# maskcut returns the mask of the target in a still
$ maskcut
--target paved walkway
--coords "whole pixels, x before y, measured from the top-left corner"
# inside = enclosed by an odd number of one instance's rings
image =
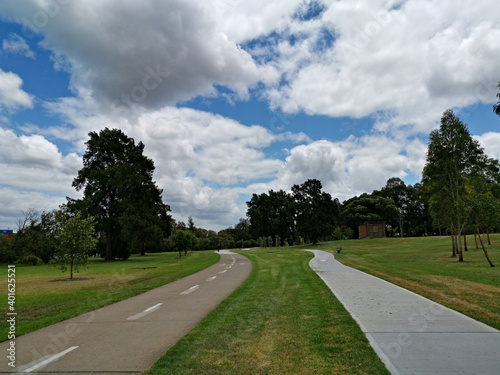
[[[335,260],[331,253],[318,250],[309,250],[316,255],[310,262],[310,267],[315,270],[360,326],[374,349],[393,375],[427,374],[432,375],[458,374],[469,375],[500,375],[500,331],[481,323],[414,293],[383,280],[346,266]]]
[[[83,315],[22,336],[16,339],[16,365],[15,372],[22,372],[42,374],[70,374],[74,375],[97,374],[129,375],[138,374],[150,368],[152,364],[222,301],[232,293],[248,276],[252,269],[251,262],[244,256],[222,250],[220,261],[211,267],[184,278],[142,294]],[[0,373],[12,372],[5,354],[9,352],[9,342],[0,343],[1,358]]]

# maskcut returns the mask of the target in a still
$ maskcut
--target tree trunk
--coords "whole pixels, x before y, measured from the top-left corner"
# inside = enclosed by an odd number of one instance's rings
[[[73,258],[70,263],[70,279],[73,279]]]
[[[452,256],[451,256],[452,258],[456,257],[456,250],[457,248],[456,243],[456,239],[454,234],[452,232],[451,236],[452,244]]]
[[[146,252],[145,243],[144,241],[141,251],[141,256],[145,256]]]
[[[467,243],[466,234],[463,235],[464,245],[464,250],[467,251],[468,251]]]
[[[491,242],[489,232],[489,230],[487,230],[487,235],[488,245],[491,246]]]
[[[477,235],[478,234],[474,233],[474,238],[476,247],[474,248],[479,249],[479,247],[477,239]]]
[[[486,249],[485,248],[483,239],[479,236],[483,251],[487,260],[491,267],[494,267],[494,265],[491,261],[489,257]],[[479,228],[477,229],[478,231],[479,233]]]
[[[111,261],[112,259],[112,237],[111,230],[107,230],[109,231],[106,234],[106,251],[105,260],[107,261]]]

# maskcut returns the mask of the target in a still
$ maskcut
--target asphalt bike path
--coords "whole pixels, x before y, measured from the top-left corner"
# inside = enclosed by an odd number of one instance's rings
[[[442,375],[500,375],[500,331],[398,286],[381,279],[344,265],[337,261],[331,253],[319,250],[308,250],[316,255],[308,264],[322,279],[357,322],[378,355],[393,375],[407,375],[411,374]]]
[[[219,263],[194,274],[142,294],[62,322],[16,338],[16,369],[9,366],[5,355],[9,350],[9,341],[0,344],[3,359],[0,364],[0,373],[22,372],[36,374],[69,374],[73,375],[100,374],[127,375],[138,374],[150,368],[166,351],[195,326],[222,301],[230,295],[251,274],[252,266],[250,260],[242,255],[221,250]]]

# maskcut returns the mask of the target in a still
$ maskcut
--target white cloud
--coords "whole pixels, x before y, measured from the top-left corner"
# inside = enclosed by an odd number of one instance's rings
[[[496,132],[489,132],[479,136],[473,136],[478,140],[480,144],[484,149],[485,153],[488,157],[500,160],[500,133]]]
[[[71,196],[76,198],[80,196],[71,186],[72,182],[82,165],[82,161],[80,157],[73,153],[63,156],[55,145],[40,135],[18,136],[11,131],[0,127],[0,227],[14,229],[18,218],[22,216],[21,212],[33,208],[40,212],[55,209],[61,204],[66,202],[66,196]]]
[[[31,108],[33,105],[33,97],[21,89],[23,81],[18,75],[11,72],[6,72],[0,69],[0,110],[3,107],[9,110],[13,110],[20,106],[23,107],[27,107]]]
[[[333,142],[324,140],[298,146],[292,149],[276,180],[269,184],[277,188],[287,190],[294,184],[300,184],[310,178],[319,179],[322,183],[325,191],[342,201],[356,195],[382,188],[390,177],[396,177],[405,178],[409,173],[419,176],[425,163],[426,146],[418,139],[403,141],[383,135],[370,135],[359,138],[352,136],[342,141]]]
[[[250,55],[227,37],[218,27],[211,6],[192,0],[105,1],[65,2],[57,7],[57,11],[49,8],[47,2],[33,0],[29,1],[5,1],[3,5],[5,15],[15,18],[33,30],[42,33],[45,38],[41,44],[55,53],[58,64],[68,70],[71,75],[71,87],[82,96],[90,96],[99,103],[104,100],[103,108],[111,103],[129,106],[137,105],[152,108],[157,108],[191,98],[198,95],[216,95],[215,85],[227,86],[240,98],[248,98],[248,88],[260,82],[273,83],[278,77],[274,68],[257,65]],[[41,14],[45,14],[46,19],[43,23]]]
[[[11,131],[0,127],[0,168],[2,172],[0,176],[0,186],[7,186],[28,191],[36,191],[59,195],[75,193],[71,183],[82,164],[81,158],[73,153],[63,156],[56,146],[40,135],[18,136]]]
[[[455,1],[407,1],[395,8],[396,2],[378,1],[340,1],[329,3],[328,8],[321,16],[321,21],[293,22],[285,35],[300,35],[293,44],[286,38],[282,38],[278,46],[271,52],[279,54],[279,65],[288,83],[281,87],[274,87],[269,90],[268,96],[272,105],[292,113],[303,111],[310,114],[322,114],[335,117],[345,116],[362,117],[384,112],[385,121],[378,122],[378,129],[386,131],[395,126],[412,125],[416,131],[427,132],[435,126],[436,120],[446,108],[493,102],[495,98],[495,85],[500,79],[498,64],[500,57],[500,46],[496,42],[500,36],[500,21],[496,16],[500,11],[500,3],[482,0],[462,2],[458,7]],[[325,39],[325,29],[331,36]]]
[[[16,34],[11,33],[8,38],[4,39],[2,45],[3,51],[10,53],[16,54],[20,54],[30,58],[35,58],[35,55],[26,42],[22,37]]]

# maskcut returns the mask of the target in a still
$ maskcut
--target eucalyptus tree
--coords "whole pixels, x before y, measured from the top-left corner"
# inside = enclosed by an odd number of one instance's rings
[[[441,222],[445,221],[455,239],[459,261],[463,261],[462,240],[462,233],[470,216],[471,206],[465,190],[467,179],[474,177],[483,178],[487,180],[496,180],[498,172],[498,161],[487,158],[477,140],[472,138],[465,124],[449,109],[443,113],[440,128],[431,132],[427,155],[427,160],[423,173],[423,183],[428,193],[433,217]]]

